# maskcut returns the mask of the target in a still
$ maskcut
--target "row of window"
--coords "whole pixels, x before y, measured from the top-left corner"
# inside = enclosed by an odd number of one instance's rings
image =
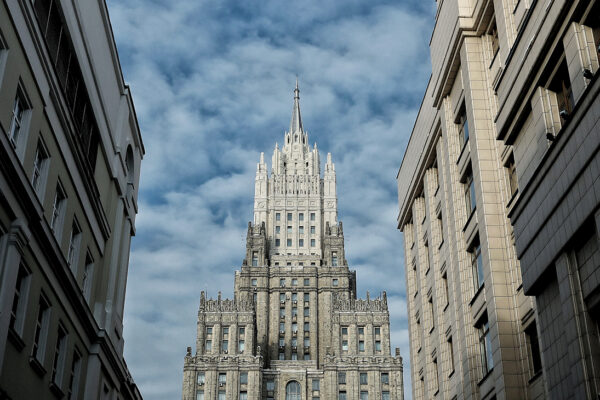
[[[364,372],[360,372],[359,375],[359,384],[362,385],[368,385],[368,373]],[[390,384],[389,383],[389,373],[383,371],[380,375],[380,380],[381,384],[386,385]],[[346,372],[338,372],[338,383],[339,385],[343,385],[347,384],[346,376]]]
[[[53,354],[51,377],[51,386],[54,390],[66,395],[67,400],[76,399],[78,394],[82,359],[81,352],[73,346],[72,356],[67,371],[67,356],[69,333],[60,320],[56,328],[56,342],[52,344],[47,343],[50,329],[52,305],[44,294],[40,293],[38,301],[37,315],[31,348],[30,364],[40,374],[45,374],[46,353],[49,347]],[[24,264],[20,264],[13,300],[9,324],[9,329],[12,337],[19,342],[19,346],[25,346],[24,325],[32,277],[30,270]]]
[[[316,234],[316,228],[314,225],[310,225],[310,234]],[[276,227],[275,225],[275,233],[276,235],[281,233],[281,226],[277,225]],[[293,228],[290,224],[287,227],[287,234],[292,234],[293,232]],[[302,225],[298,227],[298,233],[300,234],[304,234],[304,226]]]
[[[220,352],[226,354],[229,352],[230,328],[229,326],[222,326],[220,334],[221,334],[220,343]],[[245,340],[246,328],[242,326],[238,327],[237,344],[238,342],[237,353],[244,353],[245,349]],[[211,352],[213,344],[213,326],[206,326],[205,352]]]
[[[300,222],[304,221],[304,214],[305,213],[302,212],[298,213],[298,221]],[[293,213],[287,213],[287,221],[289,222],[293,221]],[[315,221],[316,219],[316,213],[312,212],[310,214],[310,221]],[[281,213],[277,212],[275,215],[275,220],[277,221],[281,221]]]
[[[338,392],[338,400],[347,400],[347,392],[344,390]],[[368,400],[369,398],[369,392],[367,391],[360,391],[360,395],[359,399],[362,400]],[[388,400],[390,399],[390,395],[389,391],[382,391],[381,394],[381,399],[384,400]]]
[[[286,287],[286,279],[284,278],[280,278],[279,286],[282,287]],[[339,279],[337,278],[332,278],[332,286],[339,286]],[[298,279],[296,278],[292,278],[291,283],[292,286],[298,286]],[[304,286],[309,286],[310,284],[310,279],[308,278],[304,278]],[[255,286],[254,283],[254,279],[253,282],[253,286]]]
[[[341,345],[341,349],[342,353],[347,353],[349,349],[348,330],[348,326],[342,326],[340,329]],[[357,329],[358,340],[357,343],[357,348],[358,352],[365,352],[365,326],[358,326]],[[381,353],[382,349],[381,340],[381,327],[380,326],[373,327],[374,345],[374,349],[376,353]]]
[[[293,239],[287,239],[286,242],[286,246],[288,247],[292,247],[293,245]],[[303,239],[298,239],[298,247],[304,247],[305,240]],[[275,240],[275,246],[280,248],[281,244],[281,239],[277,238]],[[310,247],[316,247],[316,239],[310,239]]]

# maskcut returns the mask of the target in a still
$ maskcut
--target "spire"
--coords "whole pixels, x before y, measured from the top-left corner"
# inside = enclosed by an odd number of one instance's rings
[[[303,132],[303,130],[300,112],[299,99],[299,90],[298,79],[296,79],[296,86],[294,90],[294,101],[293,112],[290,124],[290,128],[289,132],[290,134],[298,132]]]

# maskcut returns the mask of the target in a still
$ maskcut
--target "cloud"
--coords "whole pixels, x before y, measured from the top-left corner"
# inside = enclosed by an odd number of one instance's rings
[[[430,73],[428,42],[435,12],[432,4],[415,0],[402,2],[354,0],[342,2],[303,1],[299,2],[215,0],[108,0],[108,4],[124,74],[131,87],[147,153],[142,165],[137,236],[133,241],[125,313],[125,356],[133,376],[147,400],[181,397],[183,356],[187,347],[195,344],[197,308],[200,290],[207,290],[211,296],[232,294],[234,273],[244,257],[246,225],[252,218],[254,172],[261,151],[269,162],[276,141],[281,142],[291,114],[293,85],[296,73],[300,79],[302,118],[311,143],[317,141],[323,159],[331,151],[337,172],[340,219],[344,222],[346,252],[351,268],[357,270],[359,295],[387,290],[392,332],[392,347],[400,347],[405,362],[405,394],[410,399],[410,383],[403,254],[400,233],[396,230],[397,200],[395,177]]]

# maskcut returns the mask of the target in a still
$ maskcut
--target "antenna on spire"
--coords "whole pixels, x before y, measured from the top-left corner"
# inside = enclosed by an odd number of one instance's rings
[[[298,75],[296,75],[296,84],[294,92],[295,95],[294,96],[295,99],[299,99],[299,86]]]
[[[294,104],[293,108],[292,117],[290,124],[289,134],[299,133],[303,133],[302,123],[300,114],[299,97],[299,89],[298,78],[296,78],[296,86],[294,90]]]

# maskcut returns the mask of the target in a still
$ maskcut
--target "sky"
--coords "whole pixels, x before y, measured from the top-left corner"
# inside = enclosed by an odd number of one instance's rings
[[[142,164],[136,236],[132,243],[124,321],[125,357],[133,377],[146,400],[181,399],[183,362],[187,346],[195,347],[197,311],[201,289],[211,296],[232,296],[234,271],[240,268],[244,255],[247,224],[253,217],[254,176],[261,151],[269,164],[276,141],[281,143],[291,117],[295,80],[298,75],[303,124],[311,144],[317,141],[322,160],[331,151],[337,174],[339,219],[344,223],[346,257],[351,269],[357,270],[357,288],[359,297],[387,290],[391,324],[392,353],[399,346],[404,360],[405,396],[411,397],[403,244],[396,220],[398,213],[396,177],[431,70],[428,45],[434,21],[435,2],[418,0],[276,1],[232,0],[107,0],[125,79],[131,87],[146,151]]]

